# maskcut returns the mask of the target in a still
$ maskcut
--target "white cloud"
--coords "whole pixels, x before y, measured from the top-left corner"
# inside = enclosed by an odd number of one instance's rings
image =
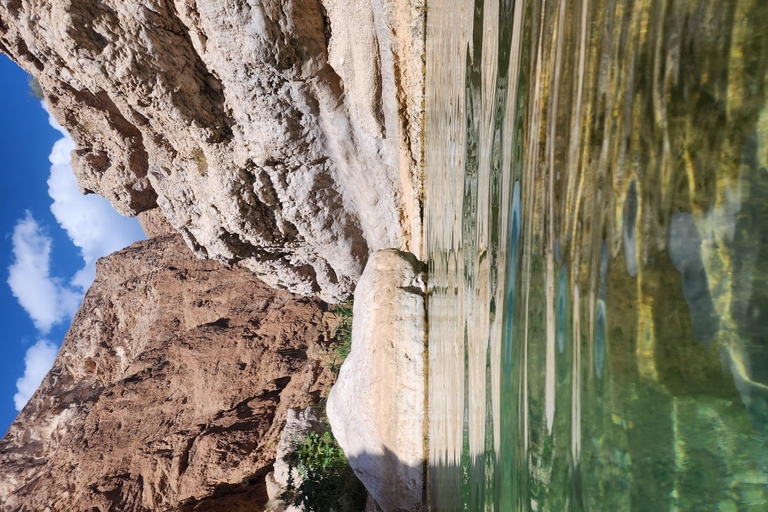
[[[136,219],[128,219],[119,215],[105,199],[94,195],[84,196],[78,191],[76,179],[70,165],[70,153],[74,148],[74,143],[64,129],[49,115],[49,124],[62,133],[63,138],[55,143],[50,156],[51,172],[48,180],[49,194],[53,201],[51,210],[58,222],[79,249],[83,260],[83,266],[67,283],[50,275],[51,239],[29,212],[16,225],[13,236],[13,248],[14,262],[9,268],[8,282],[14,295],[29,315],[40,332],[47,335],[51,327],[72,317],[76,311],[84,293],[95,277],[95,261],[144,237]]]
[[[57,346],[44,339],[37,340],[37,343],[27,350],[25,358],[25,372],[23,377],[17,380],[16,384],[18,392],[14,396],[15,407],[17,411],[21,410],[34,393],[47,373],[51,368],[59,350]]]
[[[12,240],[13,262],[9,268],[8,283],[14,296],[29,315],[37,329],[44,334],[48,333],[52,326],[72,316],[77,309],[82,298],[82,294],[75,291],[50,275],[50,257],[52,240],[38,224],[28,210],[25,218],[18,221],[14,229]]]
[[[115,211],[106,199],[93,195],[85,196],[80,193],[70,163],[70,153],[75,146],[68,134],[49,114],[49,123],[64,136],[55,143],[50,156],[51,170],[48,182],[49,194],[53,201],[51,211],[74,245],[79,247],[84,266],[67,282],[50,274],[52,239],[29,211],[16,224],[12,238],[13,261],[9,269],[8,283],[13,294],[29,315],[38,331],[46,335],[53,326],[73,317],[85,292],[95,278],[95,260],[145,237],[136,219],[125,219]],[[55,359],[58,349],[52,342],[42,339],[27,351],[25,359],[26,369],[23,377],[17,381],[18,392],[14,397],[16,409],[20,411],[36,389]]]
[[[78,191],[76,179],[70,165],[70,152],[76,147],[66,131],[49,115],[49,123],[65,136],[55,143],[50,158],[52,164],[50,176],[48,180],[49,194],[54,201],[51,210],[58,222],[81,252],[85,265],[73,278],[71,284],[79,287],[84,290],[92,283],[95,273],[94,263],[97,259],[123,248],[137,240],[144,239],[144,235],[136,220],[123,217],[115,211],[107,200],[99,196],[93,195],[85,196]]]

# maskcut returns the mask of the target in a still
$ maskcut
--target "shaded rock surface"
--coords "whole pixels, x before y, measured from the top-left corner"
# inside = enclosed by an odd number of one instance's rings
[[[317,347],[328,318],[324,302],[270,289],[245,269],[229,268],[215,262],[196,259],[176,233],[140,242],[97,262],[97,276],[67,334],[54,366],[0,443],[0,511],[76,511],[214,510],[219,511],[260,510],[266,502],[265,476],[271,469],[288,409],[313,404],[331,382],[332,375],[312,354],[322,351]]]
[[[137,215],[139,223],[147,238],[157,237],[172,234],[176,232],[168,222],[162,212],[159,208],[155,208],[143,212]]]
[[[425,391],[424,359],[425,339],[424,266],[411,254],[390,249],[373,253],[355,291],[351,354],[342,365],[337,382],[332,389],[327,402],[327,413],[334,435],[345,452],[353,469],[382,510],[386,512],[423,510],[423,502],[425,449],[424,451]]]
[[[73,165],[81,191],[105,196],[123,215],[134,215],[157,207],[198,256],[231,263],[240,261],[271,285],[337,302],[350,293],[371,251],[400,246],[419,254],[424,11],[424,0],[254,0],[174,0],[16,0],[0,3],[0,49],[39,79],[49,108],[74,139]]]

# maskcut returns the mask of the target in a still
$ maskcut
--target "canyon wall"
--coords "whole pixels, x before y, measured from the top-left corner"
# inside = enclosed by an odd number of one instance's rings
[[[370,252],[391,246],[421,254],[421,149],[424,1],[390,0],[13,0],[0,4],[0,49],[39,79],[48,107],[77,143],[72,162],[82,192],[104,195],[125,216],[159,208],[198,257],[245,265],[272,286],[337,302],[349,296]]]
[[[49,109],[75,140],[72,165],[82,192],[103,195],[122,215],[138,216],[150,238],[99,261],[95,281],[78,312],[51,371],[0,443],[0,511],[118,510],[127,512],[155,510],[254,510],[266,502],[265,476],[270,470],[288,409],[313,404],[326,393],[334,377],[322,363],[322,344],[328,337],[327,303],[349,298],[372,252],[394,247],[421,255],[421,150],[425,0],[11,0],[0,3],[0,49],[38,79]]]
[[[97,276],[70,328],[54,366],[0,443],[0,511],[92,511],[207,510],[223,512],[260,509],[266,502],[265,476],[272,468],[276,449],[289,408],[310,406],[327,393],[334,376],[323,364],[321,341],[329,339],[328,330],[333,328],[333,318],[322,301],[268,288],[249,271],[195,258],[178,234],[166,234],[135,244],[97,263]]]

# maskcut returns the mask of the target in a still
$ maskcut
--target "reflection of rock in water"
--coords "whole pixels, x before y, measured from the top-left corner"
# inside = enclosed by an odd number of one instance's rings
[[[717,340],[723,366],[733,372],[734,382],[742,400],[758,423],[768,425],[768,315],[763,311],[768,303],[768,270],[765,263],[768,259],[768,179],[765,135],[768,131],[768,112],[764,106],[755,120],[744,124],[750,129],[737,145],[741,153],[738,169],[717,179],[715,194],[717,199],[711,208],[704,212],[673,214],[669,237],[669,255],[682,277],[683,292],[689,307],[695,336],[702,342],[702,334]]]
[[[560,273],[560,277],[558,286],[557,305],[557,315],[556,319],[557,331],[557,340],[559,352],[563,354],[565,347],[566,321],[567,317],[566,311],[567,296],[567,273],[565,267],[563,267]]]
[[[638,201],[635,181],[632,180],[629,187],[625,201],[624,237],[624,251],[628,274],[633,277],[637,277],[637,249],[636,238],[638,210]]]
[[[442,445],[435,445],[433,462],[468,460],[454,480],[433,479],[438,496],[457,500],[441,508],[487,509],[489,502],[498,510],[745,510],[768,503],[762,490],[758,498],[740,499],[757,480],[768,485],[766,431],[754,430],[755,418],[768,417],[763,400],[768,374],[768,316],[762,312],[768,302],[768,236],[768,186],[768,111],[764,110],[768,70],[768,12],[758,0],[683,0],[660,7],[658,2],[611,0],[595,8],[591,2],[529,2],[515,21],[520,83],[503,80],[495,56],[506,51],[502,35],[482,15],[492,3],[454,1],[433,6],[428,22],[438,43],[428,48],[428,98],[434,99],[427,136],[428,233],[432,222],[461,218],[462,162],[477,162],[470,180],[477,231],[456,224],[427,240],[432,252],[459,250],[472,262],[477,240],[493,239],[484,209],[491,196],[484,168],[493,160],[494,139],[483,140],[500,123],[503,127],[510,175],[502,178],[513,211],[503,211],[509,223],[507,287],[499,400],[475,407],[477,392],[464,386],[493,386],[471,362],[462,373],[461,362],[468,359],[459,328],[431,315],[430,332],[440,333],[440,353],[430,361],[431,418],[439,418]],[[465,309],[461,320],[482,330],[476,291],[455,287],[439,299]],[[468,270],[479,288],[483,277],[460,265],[433,267],[436,281],[461,283]],[[512,90],[518,101],[500,122],[495,100]],[[498,436],[491,438],[481,415],[498,406]],[[481,465],[487,445],[497,447],[498,472]],[[472,76],[472,97],[465,98],[463,70],[488,65]],[[554,413],[549,406],[553,394],[544,382],[553,366],[557,371]],[[492,504],[485,482],[502,481]],[[469,122],[481,140],[465,140]],[[517,182],[522,193],[521,214],[516,211]],[[508,15],[502,2],[497,18]]]
[[[716,275],[718,269],[714,264],[724,261],[729,262],[731,275],[721,275],[720,287],[712,287],[719,290],[725,285],[721,315],[728,324],[728,329],[723,329],[721,336],[731,358],[731,366],[736,377],[736,385],[746,406],[763,426],[768,426],[768,315],[765,310],[768,304],[768,182],[766,144],[765,135],[768,131],[768,112],[765,107],[761,111],[754,130],[745,142],[742,155],[740,174],[728,191],[739,208],[730,208],[734,213],[715,226],[727,229],[722,237],[726,242],[713,252],[711,271]]]
[[[602,377],[606,346],[606,307],[608,283],[609,255],[605,241],[601,245],[599,265],[600,281],[595,320],[594,350],[595,372],[598,377]]]
[[[594,348],[595,354],[595,372],[598,377],[602,377],[605,356],[606,334],[606,322],[605,303],[603,299],[598,299],[597,304],[596,322]]]
[[[697,340],[708,347],[710,341],[716,334],[719,326],[719,322],[709,292],[707,277],[701,255],[701,239],[691,213],[675,213],[672,217],[670,229],[668,251],[673,264],[681,275],[683,295],[688,305],[693,332]]]

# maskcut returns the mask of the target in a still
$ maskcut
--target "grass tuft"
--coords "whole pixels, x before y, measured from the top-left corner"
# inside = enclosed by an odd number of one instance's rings
[[[44,99],[44,93],[41,86],[39,80],[35,77],[29,74],[28,83],[29,89],[28,94],[33,97],[39,99]]]
[[[330,312],[336,323],[335,330],[331,336],[329,344],[325,351],[323,364],[330,369],[334,375],[338,375],[342,364],[351,352],[353,307],[351,302],[332,306]]]

